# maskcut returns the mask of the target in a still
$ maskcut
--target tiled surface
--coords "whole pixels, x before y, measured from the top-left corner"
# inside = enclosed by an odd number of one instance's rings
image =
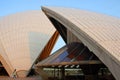
[[[102,62],[106,64],[113,74],[117,80],[120,80],[120,75],[119,77],[120,71],[119,73],[120,67],[120,19],[115,17],[105,15],[87,11],[75,9],[71,9],[56,7],[43,7],[43,10],[49,15],[59,21],[69,30],[76,36],[92,51],[101,59]],[[118,68],[113,68],[116,66]]]
[[[42,11],[27,11],[29,12],[18,13],[4,17],[0,19],[0,40],[1,46],[0,55],[4,58],[8,65],[4,64],[2,65],[6,68],[10,75],[11,75],[15,68],[18,71],[22,70],[24,71],[28,71],[31,67],[38,56],[42,50],[49,40],[52,35],[54,34],[55,30],[53,26]],[[11,68],[10,69],[9,71],[7,67]],[[4,63],[4,61],[1,62]]]

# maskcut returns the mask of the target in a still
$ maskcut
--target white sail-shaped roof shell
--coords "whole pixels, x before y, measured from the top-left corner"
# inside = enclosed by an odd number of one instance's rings
[[[17,75],[20,77],[25,77],[28,73],[35,61],[38,57],[45,46],[51,37],[54,33],[55,32],[55,28],[53,26],[47,18],[45,14],[41,11],[37,11],[31,11],[20,13],[15,14],[4,17],[3,16],[0,20],[0,60],[3,65],[7,71],[10,76],[12,76],[13,73],[16,68]]]
[[[100,14],[87,11],[80,10],[76,9],[72,9],[55,7],[42,7],[43,10],[48,16],[53,18],[58,21],[62,24],[78,38],[99,58],[109,69],[115,77],[118,80],[120,80],[120,46],[120,19],[118,18],[113,17],[104,15],[105,14]]]

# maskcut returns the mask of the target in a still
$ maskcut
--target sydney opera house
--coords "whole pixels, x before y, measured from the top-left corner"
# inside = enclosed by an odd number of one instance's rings
[[[48,72],[46,74],[45,69],[51,71],[52,71],[53,77],[55,78],[51,80],[57,80],[56,77],[61,78],[61,80],[116,80],[120,80],[120,25],[120,19],[115,17],[109,16],[102,14],[87,11],[76,9],[71,8],[53,7],[42,7],[42,11],[37,11],[37,10],[18,13],[7,16],[0,18],[0,75],[3,76],[7,76],[12,77],[14,76],[18,78],[21,77],[28,77],[32,74],[35,74],[35,72],[45,80],[49,79],[46,76]],[[58,35],[59,37],[60,35],[66,44],[52,54],[51,53],[52,50],[58,39]],[[73,70],[78,70],[79,68],[79,70],[75,77],[70,75],[70,74],[74,72],[70,72],[66,73],[66,70],[72,71]],[[74,79],[70,79],[70,77],[74,77]],[[57,73],[55,73],[56,71],[57,69]]]

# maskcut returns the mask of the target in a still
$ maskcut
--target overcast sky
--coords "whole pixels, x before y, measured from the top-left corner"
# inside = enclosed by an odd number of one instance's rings
[[[113,16],[120,17],[120,0],[1,0],[0,3],[0,17],[12,14],[19,12],[21,12],[31,10],[40,10],[41,8],[41,6],[54,6],[69,7],[76,8],[84,10],[92,11],[105,14]],[[54,50],[54,51],[60,47],[64,44],[62,40],[60,38],[59,41]]]

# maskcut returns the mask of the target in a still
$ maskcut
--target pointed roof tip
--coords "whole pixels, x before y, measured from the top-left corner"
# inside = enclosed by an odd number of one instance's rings
[[[44,10],[48,7],[46,6],[41,6],[42,11],[44,12]]]
[[[47,8],[52,6],[41,6],[41,9]]]
[[[44,9],[55,8],[64,8],[60,6],[41,6],[42,11]]]
[[[41,9],[45,8],[43,7],[45,6],[41,6]]]

